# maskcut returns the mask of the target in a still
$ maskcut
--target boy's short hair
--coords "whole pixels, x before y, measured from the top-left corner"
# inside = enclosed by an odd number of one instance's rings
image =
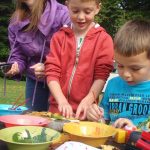
[[[101,3],[101,0],[81,0],[81,2],[83,2],[94,1],[98,4]],[[68,1],[70,0],[66,0]]]
[[[100,0],[80,0],[84,2],[89,1],[95,1],[96,3],[100,3],[102,1]]]
[[[142,20],[131,20],[127,22],[118,30],[118,31],[115,36],[114,41],[114,46],[115,52],[116,52],[124,56],[131,57],[129,56],[134,56],[141,53],[146,51],[147,53],[148,58],[150,58],[150,21]]]

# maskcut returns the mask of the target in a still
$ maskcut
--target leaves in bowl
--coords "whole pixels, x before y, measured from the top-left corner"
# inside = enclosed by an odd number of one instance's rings
[[[20,132],[18,132],[14,133],[13,137],[13,141],[15,142],[22,143],[41,143],[51,141],[60,135],[57,133],[52,136],[51,135],[48,139],[47,136],[47,135],[45,131],[46,131],[46,128],[43,128],[41,132],[41,134],[33,136],[29,131],[30,130],[25,129],[24,131]]]
[[[33,143],[32,140],[32,138],[29,131],[26,129],[24,129],[26,130],[22,132],[18,132],[14,133],[13,137],[12,137],[14,142],[25,143]]]
[[[65,118],[61,115],[57,113],[53,113],[51,116],[52,118],[60,120],[64,119]]]

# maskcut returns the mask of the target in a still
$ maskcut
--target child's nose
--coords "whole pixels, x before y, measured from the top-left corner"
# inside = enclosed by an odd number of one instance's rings
[[[80,12],[78,16],[79,21],[80,20],[84,19],[84,15],[85,16],[83,12]]]
[[[128,79],[129,78],[131,77],[131,73],[127,70],[124,70],[123,73],[124,78]]]

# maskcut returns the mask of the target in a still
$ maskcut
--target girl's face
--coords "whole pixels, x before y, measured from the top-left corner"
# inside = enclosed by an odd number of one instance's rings
[[[65,4],[67,4],[69,11],[71,19],[73,24],[73,28],[76,33],[83,33],[87,32],[90,27],[91,27],[92,23],[94,20],[94,16],[99,12],[100,6],[93,0],[94,1],[90,0],[92,1],[83,2],[80,0],[70,0]]]
[[[144,81],[150,80],[150,59],[147,58],[147,53],[145,52],[142,53],[137,55],[128,57],[124,56],[121,55],[115,52],[115,58],[117,65],[118,72],[120,76],[121,77],[129,84],[133,85],[138,83]]]

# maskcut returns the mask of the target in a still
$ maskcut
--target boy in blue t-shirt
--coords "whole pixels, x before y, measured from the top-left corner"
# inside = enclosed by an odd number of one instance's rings
[[[150,22],[142,20],[133,20],[129,21],[122,26],[115,36],[114,40],[115,56],[115,60],[117,64],[117,68],[119,76],[112,79],[108,82],[105,92],[99,107],[95,104],[91,105],[87,113],[87,118],[90,120],[97,121],[104,118],[104,120],[114,124],[115,127],[122,128],[126,125],[133,127],[134,126],[144,129],[148,127],[150,128],[148,123],[150,120],[149,118],[150,114]]]

